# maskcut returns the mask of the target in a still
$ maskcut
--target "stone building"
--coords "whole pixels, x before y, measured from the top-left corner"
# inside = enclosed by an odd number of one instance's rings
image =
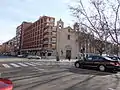
[[[64,22],[60,19],[57,23],[56,29],[57,27],[56,31],[57,29],[57,48],[56,49],[58,53],[61,58],[68,58],[68,55],[72,56],[70,57],[72,58],[76,58],[79,51],[78,46],[78,44],[76,40],[77,40],[77,37],[75,32],[74,29],[72,29],[69,25],[68,27],[64,27]]]

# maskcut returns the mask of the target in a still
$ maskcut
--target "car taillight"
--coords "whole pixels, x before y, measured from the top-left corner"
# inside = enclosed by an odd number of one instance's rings
[[[117,63],[111,62],[110,63],[110,64],[115,66],[116,64]]]
[[[120,66],[120,65],[117,61],[116,64],[116,66]]]
[[[120,64],[117,62],[110,62],[110,64],[116,66],[120,66]]]

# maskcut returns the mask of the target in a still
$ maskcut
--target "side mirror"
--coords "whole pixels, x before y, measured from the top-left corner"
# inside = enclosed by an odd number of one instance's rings
[[[13,90],[13,85],[12,81],[8,80],[9,79],[0,78],[0,90]]]

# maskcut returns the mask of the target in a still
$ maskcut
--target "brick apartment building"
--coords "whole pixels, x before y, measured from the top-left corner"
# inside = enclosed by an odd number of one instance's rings
[[[40,20],[38,20],[33,23],[27,28],[23,30],[22,35],[23,37],[21,43],[22,41],[22,49],[21,51],[24,55],[25,53],[28,54],[35,54],[43,56],[45,56],[46,51],[48,54],[48,55],[56,49],[56,30],[54,28],[55,22],[55,18],[46,16],[43,16],[38,19]]]
[[[2,53],[4,53],[10,55],[16,55],[16,50],[17,46],[16,48],[17,44],[16,40],[17,42],[16,37],[16,36],[14,37],[8,41],[2,44]]]
[[[17,53],[20,54],[21,47],[23,42],[22,41],[23,35],[22,34],[24,30],[32,24],[31,22],[24,22],[16,28],[16,34],[17,46]]]

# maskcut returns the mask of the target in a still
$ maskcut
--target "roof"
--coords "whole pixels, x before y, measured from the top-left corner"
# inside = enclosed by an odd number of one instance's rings
[[[69,26],[68,26],[63,29],[70,29],[74,30]]]

